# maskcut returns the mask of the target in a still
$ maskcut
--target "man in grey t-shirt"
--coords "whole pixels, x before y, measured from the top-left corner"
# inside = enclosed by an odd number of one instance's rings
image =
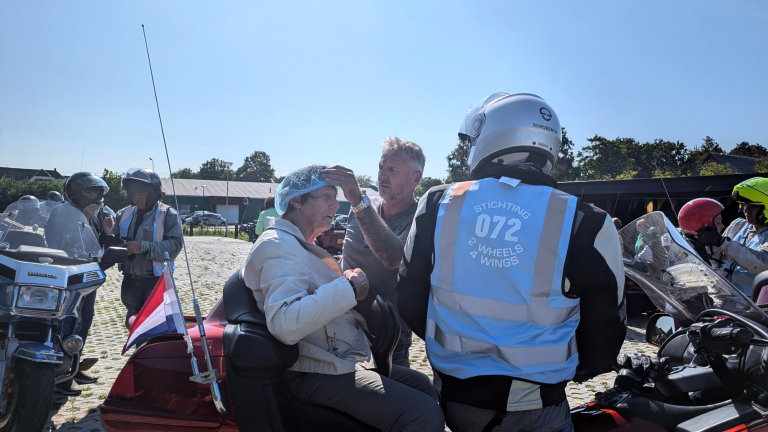
[[[342,269],[361,268],[368,277],[370,294],[354,308],[365,317],[370,330],[375,332],[371,306],[376,295],[380,295],[397,307],[397,296],[396,289],[399,265],[402,260],[404,247],[417,207],[413,194],[421,179],[425,162],[425,155],[417,144],[394,137],[390,137],[382,142],[383,151],[379,164],[378,183],[380,196],[370,199],[363,195],[352,170],[337,165],[323,171],[322,176],[328,183],[340,187],[352,206],[343,248]],[[401,336],[393,354],[393,364],[409,367],[409,348],[411,344],[411,331],[401,319]]]

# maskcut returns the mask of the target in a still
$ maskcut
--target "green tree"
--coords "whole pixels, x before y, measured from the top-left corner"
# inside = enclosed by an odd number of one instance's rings
[[[126,193],[121,186],[123,174],[105,169],[100,177],[107,183],[109,190],[104,197],[104,204],[116,212],[121,209],[127,206],[128,202]],[[171,191],[163,191],[169,193]]]
[[[358,183],[361,188],[369,188],[372,186],[376,186],[376,183],[373,181],[371,176],[367,175],[357,175],[356,178]]]
[[[0,212],[4,212],[9,205],[15,202],[24,195],[32,195],[41,200],[45,200],[49,191],[53,191],[62,192],[62,182],[55,180],[36,181],[22,180],[18,180],[11,178],[0,178]]]
[[[418,185],[415,190],[414,195],[417,199],[419,198],[429,191],[432,187],[444,184],[443,180],[438,178],[423,177]]]
[[[236,172],[237,179],[241,181],[255,182],[272,183],[275,179],[275,172],[271,165],[270,157],[266,152],[260,151],[254,151],[253,153],[245,158],[243,165],[238,168]]]
[[[734,174],[739,173],[731,167],[731,166],[727,164],[723,165],[718,163],[714,161],[710,161],[701,165],[698,175],[702,176],[721,175]]]
[[[724,154],[726,153],[714,139],[708,136],[706,136],[702,141],[702,145],[695,147],[689,151],[689,156],[683,167],[684,171],[691,175],[698,175],[700,169],[704,163],[704,159],[711,153],[720,154]]]
[[[588,140],[590,144],[577,153],[578,166],[581,172],[582,179],[587,180],[613,179],[630,172],[639,170],[638,166],[634,159],[630,157],[630,153],[637,153],[639,145],[634,138],[617,138],[612,140],[596,135]]]
[[[633,158],[639,169],[634,178],[668,177],[677,177],[687,174],[682,170],[689,157],[689,151],[685,144],[679,141],[673,142],[661,139],[657,139],[650,143],[645,143],[636,147],[631,148],[629,156]]]
[[[470,176],[468,160],[471,148],[470,142],[459,139],[457,146],[446,158],[448,162],[448,170],[449,175],[446,181],[449,182],[458,182],[470,179]]]
[[[574,145],[567,135],[566,127],[562,127],[562,142],[558,154],[558,159],[553,170],[552,170],[550,174],[556,181],[578,181],[581,175],[573,150]]]
[[[735,146],[732,150],[728,152],[729,155],[742,156],[751,158],[756,159],[768,157],[768,149],[758,143],[752,145],[745,141],[743,141]]]
[[[762,158],[756,159],[754,169],[756,174],[757,173],[768,173],[768,157],[766,157]]]
[[[183,168],[171,174],[173,175],[171,176],[176,179],[192,179],[196,178],[197,173],[195,173],[192,169],[188,168]]]
[[[274,182],[279,184],[280,183],[284,180],[286,176],[284,175],[285,176],[280,176],[276,178]]]
[[[225,180],[227,176],[227,171],[230,173],[230,180],[236,180],[235,174],[232,170],[228,170],[222,160],[216,158],[212,158],[202,164],[198,172],[197,177],[201,179],[212,180]]]

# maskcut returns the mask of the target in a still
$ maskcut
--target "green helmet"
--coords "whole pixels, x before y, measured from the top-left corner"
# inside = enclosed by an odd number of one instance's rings
[[[753,204],[763,206],[763,212],[760,218],[764,221],[768,218],[768,178],[755,177],[744,181],[735,186],[732,193],[732,198],[742,206],[746,204]]]

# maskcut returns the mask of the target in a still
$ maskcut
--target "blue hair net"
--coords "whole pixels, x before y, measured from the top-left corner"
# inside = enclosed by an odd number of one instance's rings
[[[279,185],[275,197],[275,208],[281,216],[287,211],[289,205],[289,201],[293,198],[307,193],[329,184],[320,178],[321,171],[328,167],[325,165],[315,164],[295,170],[287,175]]]

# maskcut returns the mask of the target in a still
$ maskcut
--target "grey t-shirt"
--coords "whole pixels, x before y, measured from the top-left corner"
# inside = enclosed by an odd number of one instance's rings
[[[365,299],[359,302],[355,308],[365,319],[372,333],[376,330],[371,307],[376,295],[380,295],[385,299],[389,301],[397,308],[397,294],[396,290],[398,273],[398,268],[388,270],[375,255],[368,245],[353,211],[351,211],[343,246],[342,270],[361,268],[369,280],[369,294]],[[393,216],[383,219],[386,224],[400,239],[404,245],[408,236],[417,207],[417,202],[405,210]],[[410,330],[401,318],[401,336],[396,351],[407,348],[411,343]],[[371,199],[371,207],[380,215],[383,199],[379,197],[375,197]]]

